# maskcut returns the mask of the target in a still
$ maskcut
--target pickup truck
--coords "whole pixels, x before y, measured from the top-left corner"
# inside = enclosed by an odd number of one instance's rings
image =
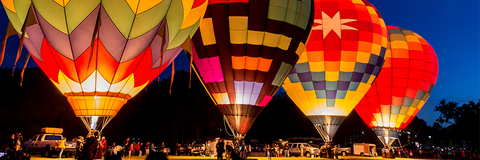
[[[320,154],[320,151],[318,147],[315,147],[307,143],[293,143],[289,143],[290,147],[289,152],[290,150],[290,155],[295,156],[299,156],[303,154],[303,155],[307,157],[311,157],[312,155],[317,156],[321,155]],[[302,154],[301,150],[302,152],[301,148],[302,144],[303,144],[304,149]]]
[[[41,155],[46,157],[50,157],[56,154],[57,156],[60,150],[57,146],[58,146],[63,137],[61,134],[49,133],[43,133],[41,134],[37,134],[30,140],[23,143],[24,148],[26,153],[41,153]],[[67,156],[67,157],[71,157],[75,155],[76,148],[76,142],[67,142],[66,148],[64,149],[63,154]]]
[[[344,147],[342,148],[337,148],[337,153],[341,155],[342,156],[347,156],[347,155],[352,153],[350,147]],[[324,144],[321,144],[323,145],[319,147],[320,149],[321,154],[321,158],[323,158],[324,155],[327,155],[327,150]],[[331,146],[330,144],[331,148],[330,158],[332,158],[334,153],[334,148],[332,143]]]
[[[341,148],[337,148],[337,152],[340,153],[341,153],[342,156],[347,156],[347,155],[352,153],[351,150],[351,148],[349,147],[345,147]]]

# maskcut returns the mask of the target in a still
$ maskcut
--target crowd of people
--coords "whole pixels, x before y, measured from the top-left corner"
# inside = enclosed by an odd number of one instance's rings
[[[227,160],[234,160],[247,159],[248,155],[249,157],[251,152],[251,147],[250,145],[246,145],[244,141],[242,140],[238,140],[232,143],[233,142],[227,142],[225,145],[224,139],[220,139],[217,143],[216,145],[217,159],[222,160],[223,160],[223,153],[225,153],[225,156]]]
[[[86,140],[81,135],[77,140],[76,151],[75,159],[82,160],[102,159],[103,156],[105,159],[114,160],[119,160],[126,157],[137,156],[147,156],[153,152],[157,152],[152,142],[148,142],[144,143],[142,142],[132,141],[128,137],[121,145],[117,145],[114,141],[110,146],[107,145],[107,141],[105,137],[98,139],[97,134],[91,136],[90,133]],[[162,141],[159,151],[163,151],[165,147],[164,143]]]
[[[477,150],[459,149],[451,149],[451,150],[444,148],[433,148],[429,149],[425,148],[421,147],[423,148],[413,149],[409,149],[405,148],[401,149],[400,148],[394,149],[390,149],[386,154],[387,156],[390,152],[390,154],[395,155],[399,157],[413,157],[423,158],[444,159],[448,159],[469,160],[480,160],[480,155]]]
[[[12,134],[8,143],[8,144],[4,150],[8,153],[3,157],[8,157],[9,159],[16,160],[22,160],[24,155],[23,156],[22,147],[23,137],[21,133],[14,133],[16,134]]]
[[[108,147],[107,145],[107,141],[105,137],[99,138],[98,132],[92,132],[87,135],[86,139],[85,140],[83,136],[79,136],[76,142],[76,150],[75,159],[81,160],[85,160],[102,159],[103,157],[107,160],[117,160],[121,158],[113,153],[113,151],[112,147]],[[62,152],[60,152],[59,158],[61,158],[61,156]]]
[[[154,143],[150,142],[145,142],[147,143],[132,141],[128,138],[123,142],[122,146],[115,146],[117,147],[115,150],[115,154],[120,155],[122,156],[120,157],[142,156],[147,156],[152,152],[157,152],[157,151],[154,146]],[[159,151],[163,152],[165,147],[164,143],[163,142],[161,143]]]

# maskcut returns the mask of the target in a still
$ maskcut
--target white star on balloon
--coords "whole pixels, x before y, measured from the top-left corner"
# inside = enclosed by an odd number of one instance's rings
[[[324,19],[314,19],[314,23],[320,24],[317,26],[315,26],[311,29],[314,30],[323,30],[323,38],[325,38],[330,31],[332,31],[333,30],[341,39],[341,30],[357,30],[359,29],[343,24],[355,21],[358,21],[355,19],[340,19],[340,15],[338,11],[333,17],[328,16],[325,12],[322,12],[322,18]]]

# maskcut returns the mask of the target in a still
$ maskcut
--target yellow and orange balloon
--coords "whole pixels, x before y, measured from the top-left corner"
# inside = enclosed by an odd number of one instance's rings
[[[326,141],[331,141],[338,127],[354,108],[368,90],[380,71],[384,61],[384,58],[388,43],[388,35],[385,23],[377,10],[366,0],[351,1],[341,0],[315,0],[315,19],[311,35],[305,49],[294,68],[290,73],[282,86],[292,100],[312,122],[321,136]]]

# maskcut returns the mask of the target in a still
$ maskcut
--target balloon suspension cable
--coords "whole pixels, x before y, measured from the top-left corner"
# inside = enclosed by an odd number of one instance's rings
[[[91,116],[81,116],[80,118],[86,127],[89,132],[90,132],[93,130],[98,130],[100,134],[106,126],[113,118],[114,117],[109,116],[105,117]],[[101,121],[98,121],[98,119],[101,119]],[[97,120],[94,120],[95,119]]]
[[[103,117],[103,120],[102,125],[100,131],[101,134],[103,130],[114,117]]]
[[[227,119],[225,115],[223,117],[224,125],[226,132],[228,136],[232,136],[235,137],[235,132],[230,124]],[[232,133],[231,135],[228,131],[229,128],[230,129]],[[228,128],[227,127],[228,125]]]
[[[216,106],[217,104],[217,103],[210,93],[209,92],[205,85],[205,84],[202,79],[200,75],[199,76],[198,72],[194,66],[193,68],[192,68],[197,76],[197,78],[199,78],[202,85],[205,89],[205,90],[211,99],[214,103]]]
[[[89,121],[90,122],[88,117],[82,117],[84,116],[80,117],[80,118],[89,132],[91,131],[91,130],[89,123],[90,125]]]
[[[403,148],[401,144],[400,139],[397,139],[399,143],[401,150],[403,150]],[[409,157],[405,152],[403,153],[405,157],[407,157],[408,160],[409,158]]]
[[[327,132],[326,131],[320,124],[316,124],[315,127],[317,131],[325,142],[329,142],[331,141],[329,137]]]

